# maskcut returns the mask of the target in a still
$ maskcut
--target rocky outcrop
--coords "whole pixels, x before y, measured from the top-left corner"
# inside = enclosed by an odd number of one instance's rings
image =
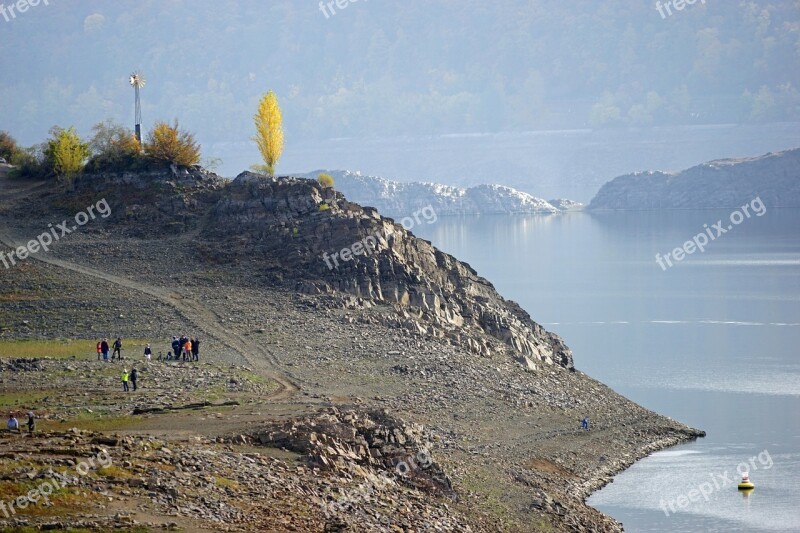
[[[309,467],[345,471],[356,470],[363,475],[364,467],[372,467],[384,472],[386,481],[400,479],[413,486],[431,492],[437,492],[454,500],[458,499],[451,482],[440,465],[432,457],[430,447],[426,442],[429,438],[421,425],[405,422],[385,412],[371,412],[342,411],[332,406],[328,412],[275,424],[252,431],[246,436],[234,437],[233,442],[259,445],[286,449],[301,454]]]
[[[503,214],[532,213],[543,214],[555,214],[560,210],[542,199],[504,185],[487,184],[464,188],[434,183],[422,182],[403,183],[375,176],[368,176],[355,172],[337,170],[335,171],[317,171],[304,174],[305,178],[316,179],[320,172],[325,172],[334,177],[337,190],[353,201],[365,206],[375,207],[384,215],[400,219],[411,216],[420,209],[430,205],[439,216],[454,215]]]
[[[247,263],[247,272],[257,272],[270,282],[311,294],[339,292],[357,297],[362,305],[389,305],[394,312],[374,315],[377,319],[416,335],[443,338],[483,356],[506,352],[529,369],[541,363],[573,368],[572,354],[560,338],[533,322],[528,314],[515,303],[501,298],[492,285],[469,266],[415,236],[393,220],[382,216],[375,210],[349,202],[341,193],[321,188],[315,180],[296,178],[269,178],[246,172],[229,183],[196,167],[188,171],[140,175],[88,176],[75,185],[77,196],[87,189],[117,192],[107,195],[113,209],[125,215],[114,219],[122,231],[134,231],[136,237],[188,231],[198,231],[196,251],[206,261]]]
[[[751,158],[718,160],[702,164],[675,174],[660,172],[643,172],[618,177],[602,186],[587,208],[596,210],[604,209],[737,208],[759,197],[766,207],[800,207],[800,148]]]
[[[231,184],[215,207],[209,231],[217,243],[234,234],[237,246],[222,253],[242,252],[268,261],[274,275],[295,280],[299,289],[313,293],[339,291],[373,302],[391,304],[398,313],[385,319],[416,334],[447,338],[480,354],[489,356],[494,350],[510,348],[513,356],[572,368],[572,354],[561,339],[538,325],[516,303],[504,300],[489,282],[478,275],[471,267],[418,238],[391,219],[381,217],[376,210],[350,203],[338,192],[319,188],[315,181],[295,178],[273,179],[244,172]]]

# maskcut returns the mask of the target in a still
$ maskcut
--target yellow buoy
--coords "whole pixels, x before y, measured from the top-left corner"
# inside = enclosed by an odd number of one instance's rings
[[[738,490],[743,491],[747,491],[752,490],[755,488],[754,484],[750,481],[748,472],[744,472],[742,475],[742,479],[738,485]]]

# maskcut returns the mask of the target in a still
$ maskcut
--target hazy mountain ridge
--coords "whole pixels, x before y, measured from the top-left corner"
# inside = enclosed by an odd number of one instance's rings
[[[726,159],[707,162],[676,173],[653,171],[641,172],[620,176],[603,185],[587,209],[622,209],[729,208],[739,207],[759,196],[766,207],[800,207],[800,148],[748,158]]]
[[[407,216],[424,207],[431,206],[438,215],[513,214],[520,213],[555,214],[562,211],[545,200],[507,186],[495,184],[484,184],[466,188],[427,182],[417,182],[403,183],[376,176],[369,176],[356,172],[342,170],[330,171],[319,170],[302,175],[306,178],[314,179],[323,171],[334,177],[336,184],[335,188],[349,199],[362,205],[374,207],[384,215],[400,219]]]
[[[130,70],[142,68],[149,82],[144,94],[145,122],[178,116],[189,128],[205,132],[202,143],[241,139],[265,83],[282,97],[292,139],[490,131],[521,131],[567,127],[717,123],[798,120],[799,82],[797,65],[798,9],[790,2],[695,3],[665,21],[652,3],[581,1],[569,4],[508,0],[501,11],[476,0],[408,1],[400,8],[375,2],[353,2],[327,18],[314,2],[241,3],[230,0],[49,3],[3,23],[0,46],[4,50],[0,121],[26,143],[35,141],[54,123],[84,131],[110,115],[124,121],[132,110],[132,96],[126,81]],[[190,22],[176,29],[173,20]]]

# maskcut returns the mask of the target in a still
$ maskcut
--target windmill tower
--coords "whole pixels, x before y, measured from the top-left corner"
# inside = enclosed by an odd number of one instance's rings
[[[140,143],[142,142],[141,129],[141,124],[142,120],[141,113],[140,90],[145,86],[146,80],[140,72],[135,72],[130,75],[129,82],[132,87],[134,87],[135,93],[135,136]]]

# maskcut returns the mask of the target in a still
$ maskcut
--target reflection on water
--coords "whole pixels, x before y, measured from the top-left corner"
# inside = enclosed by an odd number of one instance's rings
[[[573,350],[577,367],[641,404],[708,432],[705,439],[654,455],[639,462],[589,499],[589,503],[623,522],[627,531],[723,532],[736,531],[800,531],[800,360],[795,352],[800,343],[800,250],[800,210],[775,209],[713,242],[703,254],[696,254],[664,272],[655,261],[655,253],[675,248],[696,234],[701,224],[718,219],[720,211],[653,211],[593,214],[581,213],[545,217],[495,216],[439,219],[437,224],[421,228],[418,235],[471,264],[480,275],[492,281],[503,296],[518,301],[534,319],[562,336]],[[775,466],[749,472],[757,488],[750,495],[737,492],[736,465],[767,450]],[[727,471],[733,482],[666,515],[661,507]]]

